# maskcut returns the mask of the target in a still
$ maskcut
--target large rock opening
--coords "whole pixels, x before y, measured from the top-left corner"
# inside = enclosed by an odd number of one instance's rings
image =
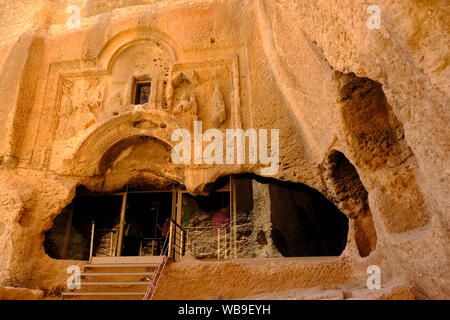
[[[286,257],[311,256],[339,256],[345,248],[347,242],[348,226],[348,219],[336,206],[318,191],[301,184],[288,183],[284,183],[272,181],[269,185],[272,229],[272,238],[277,249]]]
[[[367,257],[376,247],[377,238],[370,208],[368,202],[368,193],[363,185],[355,168],[345,156],[342,152],[334,151],[330,155],[328,159],[328,163],[331,172],[330,176],[334,188],[334,193],[336,198],[336,202],[340,204],[341,209],[346,212],[349,218],[354,220],[355,224],[355,240],[361,257]]]

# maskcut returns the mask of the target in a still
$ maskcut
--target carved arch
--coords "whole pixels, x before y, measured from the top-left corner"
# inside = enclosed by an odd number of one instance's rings
[[[146,41],[151,41],[161,45],[171,58],[173,64],[182,53],[182,50],[178,43],[166,34],[158,30],[150,29],[142,27],[140,28],[133,28],[121,31],[107,41],[100,51],[97,57],[97,63],[100,68],[105,69],[109,71],[115,60],[120,54],[121,52],[138,43]]]
[[[101,173],[99,168],[102,157],[111,147],[120,141],[136,136],[148,137],[152,137],[172,148],[174,147],[177,142],[171,142],[171,136],[173,131],[178,128],[186,128],[183,122],[174,116],[166,112],[159,110],[144,110],[146,111],[131,112],[109,120],[91,132],[77,147],[72,160],[72,171],[75,175],[86,176],[95,176]]]

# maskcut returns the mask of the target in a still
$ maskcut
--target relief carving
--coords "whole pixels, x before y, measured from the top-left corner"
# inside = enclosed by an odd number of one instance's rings
[[[167,105],[169,110],[176,114],[175,109],[177,107],[173,108],[174,101],[175,97],[175,91],[181,90],[185,92],[187,91],[191,91],[191,95],[195,101],[195,104],[197,104],[195,96],[193,92],[194,87],[198,84],[198,80],[194,70],[189,72],[178,72],[171,80],[168,85],[166,89],[166,99]],[[197,111],[194,113],[197,114]]]
[[[59,122],[56,134],[56,139],[68,139],[74,136],[76,133],[86,129],[96,123],[98,114],[102,111],[103,105],[103,98],[104,84],[103,80],[98,77],[90,78],[63,79],[61,85],[61,102],[59,116]]]
[[[183,93],[181,96],[179,103],[177,104],[173,110],[174,115],[175,114],[179,114],[182,112],[188,112],[193,116],[197,116],[198,114],[198,107],[197,102],[195,96],[195,94],[189,94]]]
[[[112,108],[119,108],[123,106],[123,101],[121,95],[119,91],[116,91],[112,97],[111,98],[109,104]]]
[[[168,107],[168,111],[183,119],[187,123],[192,123],[192,120],[202,120],[204,128],[215,128],[222,129],[226,127],[241,128],[242,124],[240,109],[241,108],[238,60],[237,56],[224,59],[190,62],[175,64],[172,67],[172,73],[166,87],[166,99]]]
[[[213,94],[211,98],[210,103],[211,116],[213,125],[217,127],[218,128],[220,127],[226,122],[227,118],[226,112],[226,108],[223,95],[220,89],[218,84],[216,84]]]

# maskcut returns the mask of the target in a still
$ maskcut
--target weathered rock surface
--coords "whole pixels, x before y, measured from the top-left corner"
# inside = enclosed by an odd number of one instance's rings
[[[51,228],[53,220],[74,197],[77,184],[99,192],[115,190],[127,184],[165,186],[175,183],[184,184],[191,193],[197,194],[209,183],[224,175],[245,172],[260,174],[261,165],[176,165],[170,161],[171,134],[178,127],[192,132],[192,120],[202,120],[203,129],[248,128],[280,129],[279,169],[274,178],[303,183],[321,192],[350,218],[347,247],[341,257],[346,262],[332,267],[318,265],[318,273],[312,268],[311,279],[301,280],[303,268],[287,267],[275,271],[268,266],[237,269],[247,279],[263,274],[258,280],[268,283],[233,294],[233,279],[223,278],[224,297],[231,298],[274,291],[280,280],[285,290],[324,283],[354,281],[363,287],[368,276],[366,270],[369,265],[379,265],[383,282],[397,281],[410,287],[416,298],[450,298],[449,256],[450,172],[450,132],[449,5],[444,1],[377,1],[381,14],[380,30],[367,28],[369,2],[354,0],[295,1],[291,0],[188,0],[164,1],[148,0],[102,1],[28,0],[18,1],[0,0],[0,244],[0,284],[14,283],[21,287],[57,292],[67,279],[66,266],[83,262],[50,259],[43,250],[44,233]],[[146,105],[133,105],[133,81],[151,79],[156,89]],[[71,15],[66,10],[69,5],[80,6],[80,30],[66,24]],[[170,298],[207,298],[212,289],[196,288],[190,297],[186,292]],[[194,286],[215,281],[200,272],[192,277]],[[394,289],[384,297],[410,297],[409,289]],[[11,298],[25,298],[29,294],[15,289],[2,289]],[[169,297],[174,285],[166,281],[161,288],[161,297]],[[167,279],[177,279],[180,266],[172,265]],[[198,268],[209,274],[214,265],[199,263]],[[175,114],[173,109],[179,105],[186,107]]]
[[[26,288],[4,287],[0,286],[0,300],[39,300],[43,298],[44,294],[45,293],[41,290],[33,290]]]

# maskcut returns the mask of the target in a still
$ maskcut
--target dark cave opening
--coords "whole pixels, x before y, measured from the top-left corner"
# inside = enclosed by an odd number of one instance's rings
[[[301,184],[287,183],[278,183],[270,183],[271,216],[272,226],[272,238],[277,248],[283,256],[288,257],[311,256],[339,256],[345,248],[347,242],[348,226],[348,218],[332,203],[318,191]]]
[[[328,164],[330,172],[330,178],[334,186],[337,200],[348,208],[349,217],[354,220],[355,230],[355,240],[361,257],[367,257],[376,247],[377,238],[371,212],[368,201],[368,193],[361,181],[355,167],[350,162],[343,153],[337,151],[333,151],[328,158]]]
[[[270,218],[272,229],[270,236],[276,249],[285,257],[320,256],[339,256],[346,247],[348,230],[348,218],[334,204],[318,191],[300,183],[285,182],[270,178],[264,178],[247,174],[237,176],[237,199],[239,211],[249,211],[253,209],[254,201],[251,190],[252,184],[247,182],[252,180],[268,185],[270,202]],[[260,234],[258,234],[258,242],[267,242]]]
[[[168,191],[141,191],[137,188],[131,188],[125,200],[123,192],[111,193],[105,193],[91,192],[82,186],[77,188],[76,196],[70,204],[54,219],[52,228],[45,233],[44,247],[45,251],[52,259],[88,260],[90,255],[90,245],[92,233],[94,235],[93,242],[93,256],[115,256],[119,254],[119,243],[123,243],[120,250],[122,256],[148,255],[158,254],[161,246],[161,232],[157,226],[162,226],[167,218],[171,218],[172,210],[172,193]],[[127,236],[127,225],[139,225],[139,238],[141,242],[136,244],[131,241],[131,237]],[[124,201],[126,201],[126,207],[124,213],[124,223],[123,240],[121,241],[119,236],[121,216]],[[94,230],[91,228],[94,222]]]
[[[113,193],[98,193],[90,192],[83,187],[79,187],[75,199],[54,220],[52,228],[46,233],[44,243],[45,251],[50,257],[60,259],[88,260],[90,256],[91,235],[94,234],[92,256],[134,256],[159,254],[159,244],[163,238],[160,228],[168,218],[174,219],[186,230],[186,248],[191,248],[199,258],[230,256],[232,252],[236,258],[267,257],[264,250],[274,250],[285,257],[328,256],[339,256],[346,247],[348,230],[348,218],[330,201],[318,191],[300,183],[285,182],[269,178],[264,178],[250,174],[243,174],[221,179],[207,186],[208,191],[201,195],[194,196],[181,189],[160,190],[132,187]],[[129,224],[139,225],[141,244],[130,249],[126,231]],[[223,216],[220,227],[222,233],[220,241],[215,230],[219,228],[214,224]],[[155,242],[156,249],[147,250],[146,244]],[[186,210],[192,216],[188,221],[182,217]],[[95,222],[95,231],[92,233],[92,222]],[[120,230],[122,218],[124,227]],[[222,255],[216,253],[220,250]]]

